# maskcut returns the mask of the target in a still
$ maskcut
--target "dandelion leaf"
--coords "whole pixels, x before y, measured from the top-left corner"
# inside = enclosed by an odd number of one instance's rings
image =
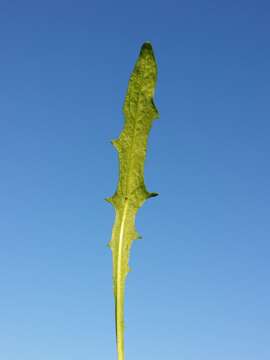
[[[126,277],[129,271],[129,260],[130,250],[133,240],[141,238],[136,229],[135,224],[136,214],[138,210],[147,199],[158,195],[157,193],[149,192],[146,187],[144,181],[144,164],[146,155],[147,143],[149,134],[153,120],[159,117],[158,111],[154,103],[153,99],[157,77],[157,65],[151,44],[147,42],[142,45],[139,56],[137,60],[129,81],[126,96],[123,107],[123,111],[125,119],[124,126],[122,131],[117,139],[112,140],[112,144],[117,151],[119,162],[119,176],[117,188],[113,196],[106,199],[115,209],[115,222],[113,227],[111,240],[108,244],[112,251],[113,263],[113,284],[115,303],[115,315],[116,337],[118,356],[118,360],[124,360],[124,303],[125,283]]]

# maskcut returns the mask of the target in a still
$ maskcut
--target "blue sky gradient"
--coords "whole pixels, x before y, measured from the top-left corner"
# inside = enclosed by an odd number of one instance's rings
[[[114,193],[118,177],[117,155],[109,141],[119,135],[123,125],[122,107],[129,78],[143,42],[151,41],[158,64],[158,79],[155,102],[160,114],[151,131],[145,169],[145,180],[148,190],[160,193],[158,197],[148,200],[138,212],[137,227],[143,238],[134,243],[131,254],[131,272],[127,279],[125,315],[126,323],[126,360],[218,360],[269,360],[270,322],[269,256],[270,210],[270,126],[269,122],[270,104],[270,58],[269,35],[270,2],[266,1],[112,1],[55,0],[39,1],[0,1],[0,41],[1,47],[0,70],[0,158],[1,170],[0,193],[0,354],[1,360],[57,360],[116,359],[111,251],[106,245],[110,238],[114,215],[113,208],[103,200]]]

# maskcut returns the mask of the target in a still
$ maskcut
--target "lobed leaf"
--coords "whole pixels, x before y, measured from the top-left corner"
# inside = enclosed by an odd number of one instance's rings
[[[124,127],[118,139],[112,140],[112,144],[118,152],[119,164],[119,176],[117,188],[113,196],[105,199],[115,207],[115,222],[113,227],[111,240],[108,244],[112,251],[113,261],[113,283],[115,303],[115,314],[116,336],[118,356],[118,360],[124,360],[124,301],[125,283],[126,277],[129,271],[129,260],[130,250],[133,240],[140,238],[135,226],[135,220],[137,211],[147,199],[158,195],[157,193],[149,192],[146,187],[144,181],[144,164],[146,155],[147,143],[149,134],[153,120],[158,118],[159,114],[153,100],[154,93],[157,77],[157,66],[151,43],[147,42],[142,45],[139,56],[137,60],[129,81],[125,101],[123,107],[123,111],[125,118]]]

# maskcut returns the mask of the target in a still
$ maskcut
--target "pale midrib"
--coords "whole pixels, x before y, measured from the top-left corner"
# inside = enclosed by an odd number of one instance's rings
[[[120,228],[119,234],[118,253],[117,261],[116,288],[116,327],[117,345],[119,360],[124,360],[124,336],[121,321],[124,320],[124,311],[121,305],[122,305],[124,300],[122,297],[124,297],[124,293],[122,290],[122,279],[123,275],[122,268],[123,261],[122,254],[124,247],[125,235],[124,237],[125,232],[125,228],[128,210],[128,201],[126,201],[123,211]]]
[[[124,206],[122,218],[120,227],[119,236],[118,250],[117,267],[117,297],[119,294],[119,288],[118,284],[121,282],[119,282],[121,279],[121,268],[122,252],[124,240],[125,224],[127,216],[128,204],[127,200]]]

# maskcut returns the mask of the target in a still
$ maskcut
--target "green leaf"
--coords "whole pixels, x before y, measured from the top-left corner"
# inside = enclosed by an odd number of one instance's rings
[[[128,88],[123,108],[125,119],[124,127],[118,139],[112,140],[112,144],[118,152],[119,164],[119,176],[117,189],[113,196],[105,199],[115,207],[115,221],[112,232],[112,237],[108,245],[112,249],[113,263],[113,281],[115,304],[115,319],[118,360],[124,360],[124,303],[125,283],[126,277],[129,271],[129,258],[130,250],[133,240],[140,238],[135,226],[135,220],[137,211],[147,199],[155,196],[159,194],[147,191],[144,181],[144,165],[149,134],[153,120],[159,117],[158,111],[154,104],[153,99],[157,75],[157,66],[151,44],[147,42],[142,45],[141,50],[128,84]]]

